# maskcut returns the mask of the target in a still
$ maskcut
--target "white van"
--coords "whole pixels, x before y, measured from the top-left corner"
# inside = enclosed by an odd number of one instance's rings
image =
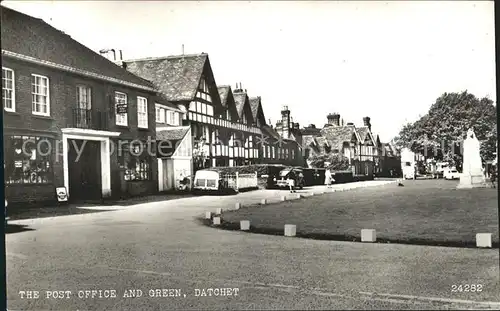
[[[226,191],[230,190],[234,191],[238,191],[236,184],[236,179],[235,175],[229,174],[224,174],[220,172],[216,171],[208,170],[198,170],[195,175],[193,186],[193,190],[198,191]]]

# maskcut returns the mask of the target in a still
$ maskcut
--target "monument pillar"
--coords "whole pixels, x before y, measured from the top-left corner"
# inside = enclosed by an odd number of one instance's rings
[[[456,188],[473,188],[486,187],[485,178],[482,169],[482,163],[480,155],[480,146],[479,142],[476,137],[472,128],[468,130],[466,139],[465,139],[463,147],[463,170],[460,176],[460,180],[459,184]]]

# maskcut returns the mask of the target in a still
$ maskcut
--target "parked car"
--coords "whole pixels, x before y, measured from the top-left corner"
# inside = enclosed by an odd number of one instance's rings
[[[204,170],[198,170],[195,175],[193,187],[193,190],[198,191],[220,191],[228,188],[229,186],[222,177],[220,173],[216,171]]]
[[[451,180],[455,179],[459,179],[460,177],[460,173],[455,169],[446,169],[443,174],[444,179]]]
[[[295,187],[301,189],[305,186],[305,184],[303,176],[303,170],[300,168],[297,168],[292,167],[281,170],[277,178],[275,176],[274,181],[276,186],[282,188],[288,188],[289,186],[288,181],[289,177],[295,181]],[[299,176],[302,175],[302,177]]]

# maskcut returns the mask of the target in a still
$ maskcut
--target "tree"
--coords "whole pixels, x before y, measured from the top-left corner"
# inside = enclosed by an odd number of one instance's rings
[[[437,99],[435,103],[430,107],[428,113],[415,122],[406,124],[402,128],[398,136],[393,139],[398,148],[407,147],[415,152],[419,152],[432,158],[446,161],[459,166],[462,160],[462,154],[461,150],[463,140],[468,129],[472,127],[481,145],[480,153],[484,160],[493,160],[496,149],[497,133],[497,116],[495,104],[488,98],[479,99],[472,94],[465,91],[461,93],[445,93]]]
[[[314,154],[310,159],[310,165],[315,168],[327,168],[331,170],[338,171],[346,170],[350,167],[348,158],[338,153],[323,153],[319,154]]]

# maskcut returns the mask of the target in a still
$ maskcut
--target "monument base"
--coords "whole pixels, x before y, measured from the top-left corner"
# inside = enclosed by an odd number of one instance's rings
[[[487,187],[486,180],[485,182],[485,177],[481,174],[479,175],[462,175],[461,174],[459,183],[457,187],[458,189],[473,188],[483,188]]]

